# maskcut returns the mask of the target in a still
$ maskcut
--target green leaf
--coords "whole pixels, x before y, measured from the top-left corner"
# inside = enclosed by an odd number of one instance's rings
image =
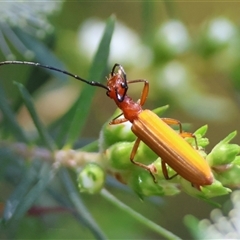
[[[237,131],[234,131],[230,133],[227,137],[220,141],[222,142],[219,143],[229,143],[234,137],[235,139],[236,134],[237,136]]]
[[[49,169],[49,165],[44,163],[42,167],[38,173],[37,179],[39,179],[36,183],[27,193],[24,197],[21,198],[21,200],[17,206],[17,207],[14,212],[14,216],[13,214],[10,220],[12,220],[11,221],[20,219],[29,209],[33,204],[39,197],[42,192],[46,189],[50,181],[52,180],[56,173],[56,169],[50,168]]]
[[[154,22],[155,16],[154,12],[155,13],[154,9],[155,7],[155,3],[152,1],[144,0],[146,1],[142,1],[142,19],[141,17],[142,22],[141,22],[143,30],[142,32],[143,32],[142,36],[143,40],[146,44],[151,44],[151,43],[153,39],[153,32],[155,24]]]
[[[208,125],[205,125],[201,127],[194,132],[195,135],[198,135],[202,137],[206,135],[208,129]]]
[[[76,209],[76,210],[80,215],[82,218],[83,223],[90,229],[96,238],[97,239],[106,239],[105,235],[103,233],[94,220],[90,214],[88,210],[82,201],[80,197],[79,193],[75,187],[68,173],[65,169],[62,169],[60,173],[60,175],[62,182],[65,186],[67,193],[72,203]]]
[[[27,34],[20,29],[18,28],[14,28],[14,33],[18,36],[22,43],[26,46],[33,52],[34,52],[34,60],[41,63],[45,65],[54,66],[57,68],[61,69],[65,69],[66,68],[62,62],[58,59],[47,45],[47,43],[44,43],[38,39],[35,38],[28,34]],[[31,71],[29,71],[28,78],[26,75],[26,78],[24,82],[25,87],[31,95],[38,89],[45,84],[48,80],[50,76],[55,76],[56,84],[60,85],[61,84],[66,81],[67,81],[68,77],[66,75],[53,71],[36,67],[31,67]],[[21,101],[16,101],[15,107],[16,111],[21,105]]]
[[[67,135],[67,140],[66,144],[68,147],[72,146],[77,139],[82,129],[86,122],[95,90],[97,89],[86,84],[85,84],[83,88],[80,96],[77,100],[76,103],[69,113],[71,115],[72,111],[74,113],[68,127],[64,129],[64,130]],[[103,78],[104,72],[106,68],[109,54],[111,38],[113,33],[114,27],[115,17],[110,17],[107,22],[104,33],[103,35],[96,54],[91,67],[89,75],[89,80],[99,81]]]
[[[65,67],[63,63],[58,59],[46,45],[37,39],[29,35],[17,28],[14,31],[24,44],[25,45],[34,52],[36,61],[41,63],[45,65],[55,66],[57,68],[61,69],[65,69]],[[67,80],[67,76],[63,74],[56,72],[48,70],[45,71],[49,72],[52,75],[56,77],[56,79],[60,80],[65,81]]]
[[[152,110],[153,112],[159,116],[161,116],[169,107],[169,105],[164,105],[166,106],[162,106]]]
[[[19,83],[15,82],[14,82],[17,86],[19,90],[25,104],[32,118],[35,125],[42,140],[49,150],[53,151],[55,149],[55,145],[52,139],[41,122],[35,110],[35,108],[32,99],[30,95],[23,85]]]
[[[28,141],[28,140],[24,132],[20,126],[19,125],[15,117],[15,115],[8,103],[5,96],[4,91],[1,85],[0,86],[0,108],[4,116],[4,120],[7,122],[10,127],[11,132],[13,133],[17,140],[22,141],[27,143]]]
[[[6,202],[6,204],[3,215],[3,221],[6,222],[10,220],[14,216],[17,209],[19,206],[21,209],[21,203],[25,200],[23,200],[25,195],[26,195],[32,185],[36,182],[37,178],[37,174],[36,167],[40,167],[35,165],[38,163],[35,160],[29,169],[28,169],[26,173],[24,173],[23,177],[11,195]]]
[[[238,131],[233,131],[235,132],[230,133],[227,137],[222,140],[216,145],[215,146],[208,155],[206,159],[208,162],[210,166],[219,166],[223,165],[230,164],[240,152],[240,146],[236,144],[234,144],[228,143],[236,136],[237,132]]]

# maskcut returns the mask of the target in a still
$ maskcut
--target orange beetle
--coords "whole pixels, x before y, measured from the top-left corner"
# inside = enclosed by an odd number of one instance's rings
[[[184,139],[184,137],[192,137],[196,139],[193,133],[183,132],[181,123],[177,120],[169,118],[159,118],[156,114],[149,110],[143,110],[142,107],[144,104],[148,95],[149,85],[148,81],[142,79],[127,81],[126,74],[123,68],[120,64],[115,64],[113,67],[106,86],[100,83],[92,81],[88,81],[78,76],[62,70],[53,67],[32,62],[14,61],[6,61],[4,62],[0,62],[0,66],[8,64],[23,64],[36,66],[60,72],[90,85],[100,87],[106,89],[107,96],[114,100],[116,104],[122,111],[122,113],[111,121],[110,124],[119,124],[128,121],[132,123],[131,129],[137,137],[130,156],[131,162],[136,165],[147,170],[152,176],[154,181],[156,182],[155,174],[156,170],[152,164],[148,165],[134,161],[134,158],[141,140],[161,158],[162,168],[165,179],[171,179],[177,175],[179,175],[190,182],[191,182],[194,187],[200,190],[200,186],[211,185],[213,182],[213,176],[210,167],[204,158],[188,143]],[[128,85],[141,82],[144,83],[144,86],[140,100],[136,103],[127,95]],[[177,173],[170,177],[168,173],[166,165],[168,165]],[[174,131],[169,125],[179,125],[179,134]],[[122,114],[125,118],[119,118]]]

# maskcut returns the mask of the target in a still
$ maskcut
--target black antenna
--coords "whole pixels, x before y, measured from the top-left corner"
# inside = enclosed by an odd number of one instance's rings
[[[88,84],[92,86],[95,86],[103,88],[107,90],[107,91],[109,90],[108,87],[98,82],[93,81],[89,81],[82,78],[77,75],[71,73],[51,66],[45,65],[43,65],[39,63],[23,61],[3,61],[5,62],[0,62],[0,66],[10,64],[19,64],[30,65],[47,69],[54,71],[59,72],[72,77],[78,80]]]

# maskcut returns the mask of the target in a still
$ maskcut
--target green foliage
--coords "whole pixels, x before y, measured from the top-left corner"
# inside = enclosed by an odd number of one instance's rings
[[[20,177],[20,181],[11,195],[8,199],[4,211],[1,223],[1,229],[9,229],[14,221],[19,221],[39,198],[43,191],[47,190],[54,177],[59,171],[60,165],[48,162],[49,163],[40,163],[39,161],[42,157],[32,156],[25,152],[26,156],[31,162],[28,168],[26,164],[26,174],[22,177]],[[70,201],[71,207],[75,206],[77,213],[75,213],[76,217],[87,226],[96,238],[101,239],[105,239],[105,237],[92,218],[84,206],[79,197],[79,193],[69,177],[67,171],[61,170],[63,173],[57,175],[64,183],[69,194],[58,201],[59,203],[64,200],[62,203],[64,207],[70,207],[66,201]],[[35,141],[40,141],[46,148],[46,150],[55,151],[56,147],[54,142],[47,129],[43,125],[36,112],[32,99],[27,90],[22,84],[15,82],[23,99],[23,102],[27,108],[32,118],[39,135]],[[112,16],[108,21],[105,32],[102,39],[91,70],[90,77],[94,79],[101,78],[106,67],[109,50],[109,46],[114,26],[114,19]],[[65,117],[61,122],[61,124],[66,126],[65,131],[62,136],[68,136],[68,145],[73,143],[78,136],[80,129],[84,122],[87,116],[87,112],[82,112],[83,105],[87,111],[90,105],[90,100],[87,106],[86,102],[82,103],[82,94],[74,105],[76,107],[70,110],[72,119],[77,119],[77,123],[70,122]],[[21,128],[16,121],[13,113],[10,107],[6,104],[6,100],[4,99],[1,105],[1,109],[5,117],[5,121],[9,120],[8,122],[10,129],[15,129],[14,134],[16,139],[24,141],[30,145],[30,142],[25,135]],[[84,90],[86,96],[90,97],[93,88],[86,87]],[[51,154],[47,152],[48,157],[53,161]],[[2,144],[0,148],[5,148]],[[1,98],[5,97],[2,93]],[[78,123],[80,118],[82,122]],[[65,124],[70,123],[68,127]],[[37,161],[37,166],[34,163]]]
[[[161,159],[144,144],[140,144],[134,160],[156,167],[157,184],[147,171],[133,165],[129,160],[135,138],[128,123],[112,126],[108,124],[104,99],[102,91],[100,100],[94,100],[95,88],[82,83],[75,83],[74,88],[81,88],[81,92],[65,111],[47,124],[38,109],[36,101],[42,95],[68,85],[70,81],[66,75],[56,72],[23,66],[15,66],[1,67],[0,102],[1,115],[0,142],[0,192],[0,210],[3,208],[0,225],[0,238],[10,239],[31,238],[37,237],[46,239],[61,238],[94,238],[98,239],[117,238],[151,238],[180,239],[164,226],[164,220],[170,216],[170,227],[178,216],[170,210],[165,217],[161,211],[156,212],[162,202],[160,196],[175,196],[183,192],[198,199],[197,202],[216,204],[211,198],[229,194],[232,188],[239,186],[240,146],[229,142],[236,136],[236,131],[231,133],[208,152],[209,140],[205,135],[208,129],[207,124],[195,131],[199,152],[206,160],[211,167],[214,175],[213,185],[202,187],[200,192],[187,181],[179,176],[167,181],[162,173]],[[46,9],[40,5],[38,11],[31,5],[27,9],[24,2],[18,7],[27,11],[25,24],[15,20],[20,16],[14,4],[6,5],[15,15],[15,19],[7,18],[2,11],[3,20],[0,24],[0,33],[3,37],[0,45],[1,59],[26,58],[65,70],[76,71],[87,79],[102,82],[109,71],[108,59],[121,59],[122,46],[131,45],[129,52],[125,53],[126,62],[121,62],[129,71],[128,77],[133,76],[137,78],[149,76],[151,87],[147,103],[160,102],[158,105],[171,104],[169,110],[180,109],[180,114],[185,113],[197,120],[221,122],[235,116],[237,107],[233,102],[226,98],[207,92],[204,85],[199,84],[199,78],[211,77],[215,69],[220,76],[228,76],[238,92],[240,83],[239,72],[239,31],[232,20],[225,17],[218,17],[201,24],[195,33],[197,38],[192,37],[189,26],[180,20],[172,19],[154,23],[155,2],[143,1],[142,6],[142,19],[143,32],[141,37],[128,29],[128,35],[123,31],[118,35],[116,48],[110,50],[110,43],[114,43],[114,34],[118,32],[118,25],[113,15],[104,23],[97,19],[105,27],[89,67],[88,56],[79,54],[74,42],[76,34],[59,26],[54,33],[49,22],[42,14],[50,14],[57,5],[48,3]],[[207,236],[198,231],[198,220],[189,215],[186,219],[188,227],[195,238]],[[86,143],[85,134],[99,122],[103,125],[97,140]],[[24,128],[29,124],[20,124],[19,120],[23,105],[26,109],[34,126],[34,130]],[[175,15],[173,3],[166,2],[166,8],[170,17]],[[157,115],[167,114],[168,105],[153,110]],[[60,96],[63,101],[51,98],[61,106],[71,97],[71,94]],[[65,227],[64,232],[51,230],[59,224]],[[195,140],[189,137],[186,141],[196,148]],[[141,89],[128,87],[133,90],[133,96],[140,93]],[[89,41],[101,36],[96,30]],[[56,25],[64,25],[66,17],[62,17]],[[89,118],[91,108],[95,113],[95,117]],[[173,176],[175,172],[168,167],[169,176]],[[29,233],[29,225],[37,234]],[[110,119],[120,114],[118,109]],[[104,115],[105,123],[102,122],[101,111]],[[158,196],[157,204],[152,196]],[[45,105],[45,109],[51,108],[50,104]],[[224,29],[224,37],[219,30]],[[114,197],[111,192],[121,197]],[[95,194],[87,197],[86,193]],[[50,31],[42,32],[42,28]],[[163,209],[168,205],[165,201]],[[149,213],[153,207],[153,215]],[[2,2],[0,12],[4,7]],[[139,198],[145,203],[139,203]],[[141,223],[141,229],[136,223]],[[116,51],[119,55],[114,57]],[[34,15],[31,10],[35,9]],[[204,227],[202,232],[207,231]]]

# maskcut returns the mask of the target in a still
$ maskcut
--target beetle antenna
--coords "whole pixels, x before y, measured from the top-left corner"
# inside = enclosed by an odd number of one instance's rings
[[[92,86],[95,86],[103,88],[107,90],[109,90],[108,87],[98,82],[93,81],[89,81],[82,78],[77,75],[71,73],[64,70],[59,69],[51,66],[45,65],[43,65],[39,63],[23,61],[3,61],[5,62],[0,62],[0,66],[10,64],[17,64],[30,65],[47,69],[54,71],[59,72],[74,78],[78,80],[83,82]]]

